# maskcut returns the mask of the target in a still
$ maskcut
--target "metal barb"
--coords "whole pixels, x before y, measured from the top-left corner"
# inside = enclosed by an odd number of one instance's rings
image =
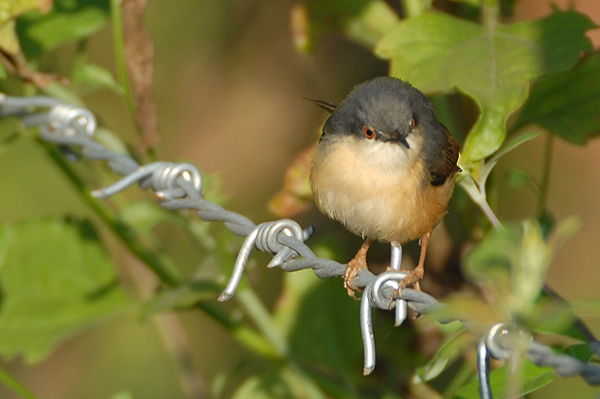
[[[391,244],[391,252],[390,267],[394,270],[401,271],[402,255],[402,247],[400,243],[394,240]],[[401,325],[407,316],[407,306],[406,302],[401,299],[397,299],[395,309],[395,326],[397,327]]]
[[[375,345],[372,326],[372,313],[370,299],[372,296],[372,286],[368,285],[364,290],[361,300],[360,309],[360,320],[361,332],[363,341],[364,359],[363,375],[370,375],[374,369],[376,360],[375,349]]]
[[[252,251],[255,247],[264,252],[276,254],[267,267],[273,267],[280,266],[284,263],[298,256],[297,252],[281,243],[279,236],[283,234],[289,237],[292,236],[299,240],[303,240],[309,232],[305,233],[297,222],[289,219],[283,219],[273,222],[266,222],[259,225],[247,236],[239,252],[229,281],[226,287],[217,300],[222,302],[231,299],[235,293],[241,281],[247,262]]]
[[[481,399],[493,399],[490,380],[489,361],[487,344],[486,343],[486,337],[482,337],[479,342],[477,348],[477,366],[479,381],[479,390]]]
[[[364,352],[364,363],[363,374],[368,375],[374,370],[375,364],[375,344],[372,329],[372,307],[376,307],[380,309],[388,310],[393,293],[399,288],[399,282],[407,276],[407,273],[398,271],[386,271],[378,276],[365,288],[361,299],[360,316],[361,331],[362,335]],[[401,307],[401,310],[396,312],[396,326],[401,325],[406,318],[407,312],[407,302],[400,298],[392,302],[394,307]]]

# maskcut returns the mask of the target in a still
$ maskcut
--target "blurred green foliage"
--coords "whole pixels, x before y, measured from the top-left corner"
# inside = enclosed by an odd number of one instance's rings
[[[190,310],[202,312],[214,320],[250,355],[233,372],[224,372],[210,385],[214,397],[256,398],[401,397],[409,392],[412,397],[478,398],[472,356],[478,337],[456,323],[446,327],[431,321],[440,343],[427,358],[420,353],[418,328],[390,329],[383,313],[377,314],[375,328],[389,329],[378,342],[378,370],[369,380],[360,375],[362,357],[357,307],[345,295],[338,281],[317,281],[309,271],[285,275],[275,309],[267,309],[246,281],[238,293],[240,310],[218,304],[214,300],[234,262],[240,241],[220,225],[194,220],[185,213],[168,213],[152,201],[118,197],[106,207],[89,199],[87,192],[116,178],[102,166],[73,166],[61,159],[60,153],[35,140],[36,132],[23,128],[15,118],[0,120],[0,155],[12,150],[17,140],[25,140],[47,155],[65,181],[73,182],[90,215],[88,219],[71,218],[35,219],[0,226],[0,352],[6,360],[21,354],[28,362],[38,362],[47,357],[58,344],[89,325],[118,314],[133,312],[144,320],[165,312]],[[519,223],[502,222],[486,199],[493,171],[502,156],[539,134],[519,131],[534,124],[544,129],[551,140],[555,137],[582,145],[600,132],[600,60],[585,32],[596,27],[587,16],[572,10],[556,10],[546,18],[505,25],[501,16],[511,12],[514,0],[465,0],[445,13],[434,9],[430,0],[404,0],[401,7],[381,0],[298,1],[291,9],[292,38],[297,50],[314,52],[321,35],[334,31],[390,63],[390,74],[411,82],[416,87],[436,96],[436,104],[448,109],[456,93],[471,98],[479,112],[462,145],[460,185],[485,217],[469,217],[465,202],[456,201],[465,220],[456,248],[466,243],[470,250],[453,258],[479,296],[452,296],[442,313],[480,323],[481,334],[498,321],[511,322],[527,329],[585,341],[590,339],[577,330],[572,309],[542,293],[546,273],[561,243],[576,231],[579,223],[573,218],[555,224],[545,205],[546,183],[533,184],[530,177],[514,172],[512,182],[537,186],[541,212]],[[88,61],[85,44],[98,30],[123,21],[119,0],[14,0],[1,3],[0,50],[3,54],[1,89],[11,95],[49,93],[83,104],[82,97],[103,87],[128,100],[132,94],[126,78],[115,79],[109,71]],[[554,380],[554,371],[525,362],[514,367],[501,367],[492,372],[492,385],[498,398],[510,388],[523,395],[536,390]],[[128,293],[117,271],[120,260],[101,237],[118,238],[133,256],[157,274],[156,286],[142,294]],[[73,85],[65,85],[53,70],[43,70],[43,59],[67,44],[75,45],[66,77]],[[313,247],[318,255],[333,258],[343,250],[329,237],[320,237]],[[206,176],[204,188],[207,199],[224,205],[218,177]],[[113,148],[128,148],[121,138],[103,127],[99,138]],[[176,250],[162,246],[160,232],[181,236],[181,247]],[[185,267],[177,261],[179,249],[199,253],[193,266]],[[450,126],[468,117],[470,110],[466,105],[457,112],[444,112]],[[113,26],[117,62],[124,58],[120,26]],[[575,345],[566,350],[586,362],[591,358],[588,346]],[[129,390],[113,394],[112,399],[133,398]],[[152,161],[153,153],[135,154],[144,161]],[[12,388],[19,385],[3,374],[2,380]],[[506,144],[507,131],[513,135]]]

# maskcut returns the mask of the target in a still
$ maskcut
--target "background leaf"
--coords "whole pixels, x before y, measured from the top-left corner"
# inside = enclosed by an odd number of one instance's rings
[[[472,97],[479,107],[481,114],[466,140],[460,160],[465,165],[484,159],[499,148],[506,136],[505,121],[526,100],[530,80],[545,73],[553,73],[570,68],[576,63],[583,51],[592,51],[592,45],[584,33],[595,26],[588,17],[573,11],[557,11],[550,16],[540,20],[496,27],[486,27],[445,14],[427,13],[401,22],[383,37],[376,48],[376,53],[391,61],[391,74],[407,80],[420,89],[427,92],[458,90]]]
[[[2,306],[0,310],[0,353],[10,358],[21,352],[28,362],[40,361],[64,338],[88,324],[127,308],[128,301],[117,281],[114,270],[102,247],[90,222],[79,220],[53,220],[25,222],[14,226],[4,226],[0,236],[0,287],[2,294]]]
[[[530,96],[513,126],[513,130],[517,130],[529,124],[535,124],[573,144],[584,145],[588,139],[598,136],[600,131],[600,52],[594,52],[585,57],[582,62],[572,70],[551,76],[542,77],[533,85]]]
[[[525,395],[542,387],[553,381],[556,377],[554,370],[550,367],[540,367],[526,359],[521,369],[521,377],[523,382],[520,388],[521,395]],[[506,366],[504,366],[491,372],[490,375],[491,386],[494,397],[502,398],[505,397],[507,388],[511,377]],[[480,399],[479,390],[479,382],[476,380],[464,386],[457,392],[456,399]]]
[[[0,25],[15,17],[24,12],[34,10],[38,10],[42,12],[46,12],[52,5],[52,0],[14,0],[10,1],[2,1],[2,13],[0,13]]]
[[[38,12],[31,12],[19,18],[17,26],[17,31],[20,38],[23,51],[28,58],[34,58],[51,49],[66,42],[82,39],[87,37],[101,28],[108,22],[110,9],[108,0],[55,0],[54,5],[51,11],[43,15]]]

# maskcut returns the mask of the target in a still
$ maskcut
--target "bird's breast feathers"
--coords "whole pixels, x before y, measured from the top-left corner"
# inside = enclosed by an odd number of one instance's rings
[[[443,217],[454,186],[453,179],[440,187],[434,187],[430,185],[423,160],[418,156],[423,145],[422,136],[409,136],[410,150],[396,143],[361,140],[350,136],[345,136],[325,145],[319,145],[311,175],[311,184],[316,204],[322,212],[346,226],[350,231],[361,236],[386,241],[406,242],[417,238],[433,229]]]

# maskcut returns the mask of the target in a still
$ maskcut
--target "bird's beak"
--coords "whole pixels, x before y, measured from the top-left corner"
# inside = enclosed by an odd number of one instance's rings
[[[410,149],[410,146],[405,136],[400,133],[396,131],[390,134],[386,134],[382,136],[382,141],[386,142],[397,143],[401,144],[407,148],[408,149]]]

